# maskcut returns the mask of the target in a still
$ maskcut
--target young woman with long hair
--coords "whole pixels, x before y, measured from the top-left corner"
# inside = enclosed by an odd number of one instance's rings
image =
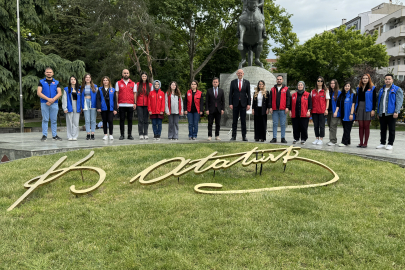
[[[137,100],[136,100],[138,120],[138,131],[140,139],[141,140],[145,139],[146,141],[148,138],[149,114],[148,111],[148,97],[150,92],[153,91],[153,85],[149,82],[149,78],[146,72],[141,72],[139,82],[135,84],[135,89],[137,93]]]
[[[362,77],[358,87],[357,88],[357,94],[355,110],[356,114],[356,119],[359,123],[359,131],[360,143],[357,147],[363,148],[367,147],[370,131],[370,125],[372,118],[375,114],[375,110],[377,98],[376,95],[376,90],[374,85],[369,74],[364,74]]]
[[[337,129],[338,125],[341,121],[340,116],[340,112],[339,112],[337,117],[334,117],[334,113],[336,109],[336,105],[339,95],[340,97],[341,92],[339,89],[339,85],[336,79],[332,79],[329,85],[329,91],[331,98],[329,104],[327,121],[329,129],[329,140],[330,140],[327,145],[332,146],[337,144]]]
[[[316,84],[316,88],[312,90],[311,94],[312,102],[312,118],[313,120],[316,139],[313,143],[315,145],[323,145],[323,138],[325,135],[325,118],[328,114],[328,110],[330,97],[329,92],[325,84],[325,80],[322,76],[318,76]]]
[[[82,83],[81,89],[82,95],[82,108],[84,112],[85,120],[85,124],[87,135],[86,140],[94,140],[94,134],[96,126],[96,120],[97,114],[96,107],[97,103],[96,98],[98,90],[97,85],[94,84],[92,80],[91,76],[88,72],[84,77]]]
[[[75,76],[70,76],[68,87],[65,86],[62,99],[62,108],[66,116],[67,137],[69,141],[76,141],[78,137],[79,133],[79,126],[80,114],[82,110],[81,101],[82,97],[79,84]]]
[[[343,147],[351,144],[351,140],[350,135],[353,124],[355,118],[354,114],[356,99],[356,95],[352,89],[350,81],[344,84],[344,89],[338,99],[335,112],[334,113],[334,117],[338,117],[338,113],[340,112],[340,117],[342,121],[344,131],[341,143],[338,146]]]
[[[198,132],[198,125],[200,117],[203,113],[204,104],[202,92],[197,89],[198,85],[198,81],[194,80],[191,83],[191,89],[189,89],[184,100],[184,112],[188,119],[189,127],[189,140],[196,140]]]
[[[117,101],[116,97],[115,90],[112,86],[110,78],[106,76],[104,76],[101,81],[102,86],[98,89],[97,96],[97,111],[102,113],[101,114],[103,122],[103,127],[104,135],[103,140],[109,140],[107,139],[113,140],[113,116],[117,114]],[[107,126],[109,130],[109,135],[108,137],[107,130]]]
[[[152,126],[154,134],[154,140],[160,140],[162,128],[162,121],[164,117],[165,103],[165,95],[163,91],[161,89],[161,82],[157,80],[156,79],[153,83],[154,87],[154,90],[149,93],[148,100],[148,109],[150,116],[151,121],[152,119]]]
[[[174,80],[170,84],[168,89],[165,95],[165,111],[168,116],[169,121],[168,136],[168,140],[178,140],[178,134],[179,128],[178,124],[180,115],[183,115],[182,100],[180,91],[178,85]]]
[[[293,144],[296,144],[301,138],[301,144],[305,144],[308,137],[308,129],[309,119],[312,108],[312,101],[311,94],[305,91],[305,82],[299,81],[297,87],[298,91],[292,95],[291,108],[290,112],[290,116],[292,120],[293,128],[293,133],[294,139]]]
[[[262,142],[266,141],[267,129],[267,116],[269,112],[268,103],[270,92],[266,90],[264,81],[260,80],[255,91],[253,99],[252,113],[254,116],[254,138],[256,142],[258,141]]]

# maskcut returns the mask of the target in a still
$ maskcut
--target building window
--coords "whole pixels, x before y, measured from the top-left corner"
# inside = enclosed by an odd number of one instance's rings
[[[398,41],[398,46],[402,45],[401,44],[401,40]]]
[[[401,63],[400,59],[397,60],[399,66]]]
[[[395,66],[395,60],[392,62],[393,66]]]
[[[396,42],[393,42],[393,47],[396,47]]]
[[[404,80],[404,75],[399,75],[399,80],[402,81]]]

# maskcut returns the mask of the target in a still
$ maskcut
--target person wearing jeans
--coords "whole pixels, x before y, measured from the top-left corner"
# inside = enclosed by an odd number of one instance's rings
[[[160,140],[162,128],[162,121],[164,117],[165,103],[165,96],[164,92],[160,89],[161,87],[161,82],[157,80],[155,80],[153,84],[154,88],[154,90],[149,93],[148,101],[149,107],[148,105],[148,109],[150,116],[151,121],[152,119],[152,126],[154,134],[154,140]]]
[[[146,72],[141,72],[141,78],[139,82],[135,84],[135,92],[137,93],[136,98],[137,96],[136,103],[136,107],[138,119],[138,131],[140,140],[148,140],[149,113],[148,112],[148,97],[150,92],[153,91],[153,87],[149,80],[148,76]]]
[[[165,111],[168,116],[169,121],[168,134],[168,140],[178,140],[178,134],[179,128],[178,124],[179,120],[179,116],[184,114],[183,113],[181,93],[176,82],[172,81],[167,92],[165,96]]]
[[[336,109],[337,101],[341,93],[339,89],[339,85],[336,79],[332,79],[329,85],[329,92],[331,99],[329,103],[327,121],[329,129],[329,141],[327,145],[329,146],[333,146],[337,144],[337,130],[339,123],[341,123],[340,113],[339,111],[337,117],[334,117],[334,113]]]
[[[378,96],[378,101],[377,112],[379,119],[380,123],[381,139],[380,144],[376,149],[380,149],[384,148],[388,150],[392,150],[395,137],[395,125],[402,106],[403,100],[403,90],[397,86],[393,84],[393,75],[388,73],[385,77],[385,85],[380,90]],[[388,144],[386,145],[387,127],[388,125],[389,133]]]
[[[59,86],[59,82],[53,79],[54,71],[49,67],[45,69],[45,79],[40,80],[37,91],[37,94],[40,98],[41,103],[42,121],[42,131],[43,135],[40,141],[46,141],[48,132],[48,125],[49,119],[51,122],[51,127],[53,140],[61,141],[62,140],[57,134],[57,116],[59,108],[58,105],[58,99],[62,94],[61,89]]]
[[[277,78],[277,84],[271,89],[270,94],[268,101],[268,106],[272,115],[273,125],[273,138],[269,143],[277,143],[277,133],[278,125],[280,122],[281,130],[281,143],[288,143],[285,139],[286,121],[290,106],[291,100],[291,95],[289,90],[287,86],[283,85],[283,75],[279,75]]]
[[[184,112],[188,119],[189,127],[189,140],[196,140],[198,132],[198,125],[201,114],[202,116],[204,105],[203,96],[201,91],[197,89],[199,83],[194,79],[191,84],[191,89],[188,91],[184,100]]]
[[[70,76],[68,87],[65,86],[62,99],[62,108],[65,114],[66,120],[67,136],[69,141],[76,141],[78,137],[79,133],[79,124],[81,109],[81,99],[82,97],[81,92],[79,89],[79,84],[77,80],[74,76]]]

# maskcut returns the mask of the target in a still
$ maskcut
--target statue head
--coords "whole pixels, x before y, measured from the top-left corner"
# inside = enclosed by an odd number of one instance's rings
[[[247,3],[247,9],[252,12],[256,10],[258,7],[258,0],[248,0]]]

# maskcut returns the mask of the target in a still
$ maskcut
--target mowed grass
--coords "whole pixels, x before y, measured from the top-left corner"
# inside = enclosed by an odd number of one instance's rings
[[[99,167],[106,171],[107,177],[101,188],[89,195],[77,197],[69,193],[69,187],[86,188],[96,183],[99,175],[84,171],[85,183],[82,182],[80,172],[72,172],[49,184],[38,188],[21,206],[10,212],[5,210],[25,192],[23,184],[30,179],[46,172],[60,157],[67,155],[68,159],[61,167],[69,166],[88,155],[89,149],[26,159],[0,165],[0,269],[295,269],[405,269],[405,194],[404,190],[405,170],[389,163],[374,161],[344,154],[305,150],[300,150],[300,156],[320,161],[335,170],[341,178],[337,183],[326,187],[233,195],[208,195],[196,194],[193,189],[195,185],[203,183],[221,183],[224,190],[260,188],[287,185],[296,185],[327,182],[333,177],[329,172],[312,164],[298,161],[289,161],[285,173],[281,162],[264,164],[263,176],[255,175],[255,166],[242,167],[240,163],[227,170],[217,171],[214,179],[212,171],[202,175],[196,175],[191,172],[179,179],[171,178],[155,185],[143,186],[138,183],[129,184],[130,179],[149,166],[161,160],[180,156],[193,159],[205,157],[215,151],[220,155],[248,151],[257,146],[261,149],[277,147],[269,144],[239,143],[217,144],[185,144],[109,147],[95,150],[95,157],[83,165]],[[176,165],[172,164],[151,174],[148,180],[167,172]]]

